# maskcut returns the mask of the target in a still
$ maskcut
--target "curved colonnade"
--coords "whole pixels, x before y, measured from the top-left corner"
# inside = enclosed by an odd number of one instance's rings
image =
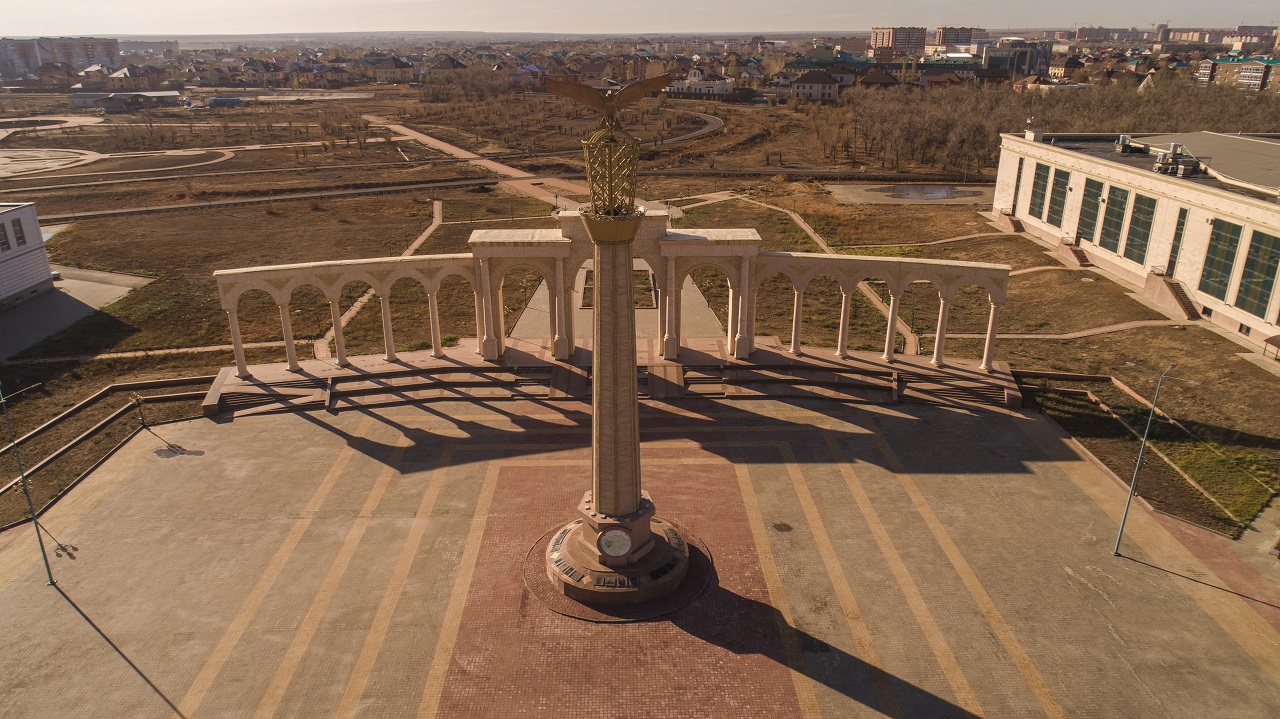
[[[555,359],[568,361],[575,348],[572,301],[574,280],[580,268],[593,257],[593,246],[577,211],[563,211],[560,229],[476,230],[470,237],[471,253],[363,259],[234,269],[215,272],[222,307],[228,314],[239,377],[249,376],[237,315],[240,298],[247,291],[262,290],[271,296],[279,308],[289,368],[299,369],[290,317],[292,291],[306,284],[318,288],[327,299],[335,329],[336,359],[340,366],[347,365],[339,302],[344,287],[355,282],[368,283],[380,300],[386,359],[396,360],[389,302],[391,287],[405,277],[421,284],[427,295],[433,356],[443,356],[437,297],[444,279],[456,275],[468,282],[474,292],[478,352],[484,360],[495,361],[503,355],[506,335],[502,307],[502,281],[508,270],[529,269],[541,274],[549,294],[549,334]],[[760,252],[761,236],[753,229],[672,230],[667,212],[652,211],[647,214],[632,248],[634,257],[648,264],[655,278],[664,359],[676,362],[681,344],[681,289],[691,272],[708,266],[726,273],[729,290],[727,349],[737,359],[747,359],[753,351],[756,297],[763,280],[779,272],[791,280],[794,292],[791,351],[800,354],[803,295],[812,280],[829,275],[839,284],[843,296],[837,354],[846,355],[852,299],[859,283],[872,279],[883,281],[890,296],[883,359],[893,361],[899,300],[913,282],[928,281],[939,295],[939,318],[932,362],[942,367],[949,302],[960,289],[975,284],[987,292],[990,310],[981,369],[991,369],[998,314],[1007,290],[1010,266],[971,262],[807,253]]]

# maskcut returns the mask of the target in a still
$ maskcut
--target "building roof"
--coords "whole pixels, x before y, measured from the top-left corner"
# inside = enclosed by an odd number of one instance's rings
[[[796,84],[836,85],[839,85],[838,81],[825,71],[814,70],[804,74],[796,80]]]
[[[1210,168],[1213,173],[1227,178],[1270,189],[1280,194],[1280,138],[1200,131],[1142,137],[1139,141],[1149,146],[1159,146],[1177,143],[1183,146],[1185,151]]]

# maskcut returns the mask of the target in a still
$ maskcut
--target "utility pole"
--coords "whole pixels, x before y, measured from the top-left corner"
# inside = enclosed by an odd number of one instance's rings
[[[1156,388],[1151,403],[1151,407],[1142,438],[1133,473],[1112,556],[1120,556],[1119,550],[1132,501],[1136,493],[1136,486],[1144,454],[1163,381],[1167,378],[1198,385],[1199,382],[1169,376],[1169,372],[1175,368],[1177,364],[1172,364],[1162,372],[1144,367],[1131,362],[1125,364],[1155,375]]]
[[[34,507],[26,474],[23,466],[8,410],[8,399],[0,387],[0,408],[2,408],[6,427],[10,443],[18,469],[20,481],[29,510],[31,521],[35,530],[49,586],[54,586],[56,582],[53,576]]]

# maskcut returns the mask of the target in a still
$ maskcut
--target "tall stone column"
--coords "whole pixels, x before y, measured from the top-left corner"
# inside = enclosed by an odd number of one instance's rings
[[[635,173],[640,143],[620,128],[611,114],[604,124],[584,145],[591,202],[580,215],[594,247],[593,319],[592,432],[593,455],[591,488],[577,505],[580,517],[552,533],[545,550],[547,575],[553,586],[567,597],[586,603],[607,604],[639,603],[665,595],[677,588],[689,569],[690,548],[676,526],[655,516],[655,505],[641,486],[632,244],[643,221],[645,209],[634,206]],[[666,331],[678,335],[678,320],[673,324],[669,313]],[[667,300],[668,313],[679,296],[676,292]],[[587,97],[595,97],[594,90],[579,88]],[[668,281],[674,283],[674,272],[668,263]]]
[[[632,296],[632,238],[621,241],[596,242],[594,258],[593,397],[593,493],[597,512],[616,516],[630,514],[638,508],[640,500],[639,424],[634,303]]]

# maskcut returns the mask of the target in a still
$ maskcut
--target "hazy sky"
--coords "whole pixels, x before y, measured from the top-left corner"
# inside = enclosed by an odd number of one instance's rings
[[[1119,3],[1109,0],[1079,0],[1067,3],[1044,4],[1022,0],[898,0],[869,9],[845,0],[801,0],[780,3],[768,0],[693,3],[680,0],[605,3],[589,0],[485,0],[474,2],[450,0],[322,0],[271,3],[260,0],[216,0],[212,3],[168,2],[157,0],[61,0],[57,2],[4,1],[7,6],[0,15],[0,36],[49,35],[230,34],[360,31],[416,31],[449,30],[640,34],[671,32],[735,32],[826,31],[867,29],[876,25],[967,25],[992,28],[1092,25],[1148,27],[1164,21],[1175,27],[1233,27],[1239,24],[1278,24],[1280,6],[1273,0],[1230,0],[1208,3],[1198,0],[1172,0]]]

